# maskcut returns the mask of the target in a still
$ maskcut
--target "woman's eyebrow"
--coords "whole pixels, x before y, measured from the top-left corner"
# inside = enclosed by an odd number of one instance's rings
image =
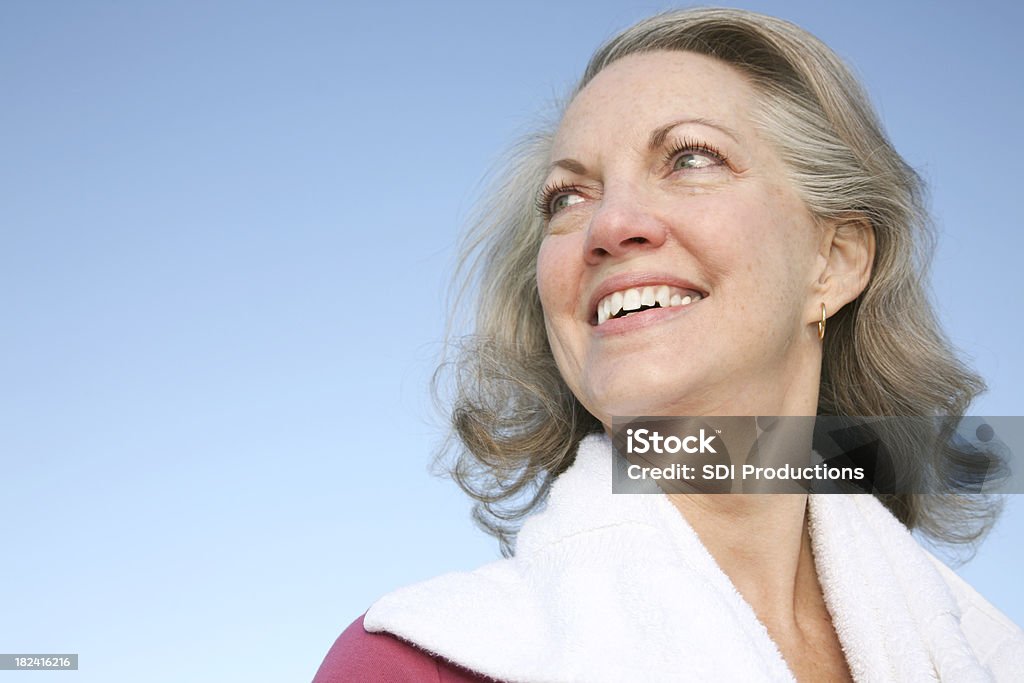
[[[548,174],[552,170],[557,167],[563,168],[575,174],[584,176],[587,175],[587,169],[582,163],[575,159],[571,158],[564,158],[551,163],[548,168]]]
[[[648,150],[653,151],[660,149],[669,133],[676,127],[685,124],[697,124],[713,128],[723,133],[735,141],[740,142],[740,135],[727,126],[709,119],[701,118],[688,117],[675,120],[657,128],[651,132],[648,142]],[[588,175],[587,168],[578,160],[571,158],[563,158],[551,163],[548,168],[548,173],[555,168],[562,168],[578,175],[584,176]]]
[[[717,129],[731,138],[736,142],[740,142],[738,134],[725,125],[708,119],[687,117],[670,122],[655,129],[650,135],[648,142],[648,150],[655,151],[661,148],[664,143],[667,136],[671,130],[680,125],[687,124],[697,124]]]

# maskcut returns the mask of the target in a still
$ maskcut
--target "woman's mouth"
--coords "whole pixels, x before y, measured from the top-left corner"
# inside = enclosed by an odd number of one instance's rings
[[[610,320],[626,317],[651,309],[689,306],[705,297],[698,291],[666,285],[655,285],[629,288],[613,292],[598,301],[592,323],[599,326]]]

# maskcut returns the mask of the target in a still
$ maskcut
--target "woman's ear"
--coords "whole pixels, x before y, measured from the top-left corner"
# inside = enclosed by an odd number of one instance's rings
[[[830,314],[838,310],[853,300],[866,288],[872,273],[876,246],[874,229],[870,221],[861,214],[853,214],[830,222],[822,232],[820,251],[822,267],[816,284],[818,291]]]

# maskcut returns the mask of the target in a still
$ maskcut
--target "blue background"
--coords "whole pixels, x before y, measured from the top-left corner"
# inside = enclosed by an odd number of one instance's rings
[[[60,681],[309,680],[337,634],[383,592],[446,571],[473,567],[497,557],[496,544],[472,527],[468,501],[451,482],[429,477],[427,464],[444,431],[426,391],[443,336],[444,292],[456,238],[488,167],[574,81],[593,49],[614,32],[667,4],[597,1],[487,3],[45,2],[9,0],[0,5],[0,333],[0,652],[79,652],[81,671],[32,675]],[[935,302],[949,333],[991,384],[975,413],[1021,415],[1021,189],[1022,11],[1016,3],[750,2],[742,6],[783,16],[816,33],[852,63],[874,98],[896,146],[930,183],[941,240],[932,281]],[[1017,581],[1024,508],[1017,500],[964,576],[1018,623],[1024,622],[1024,592]],[[25,674],[0,671],[0,680],[22,680]]]

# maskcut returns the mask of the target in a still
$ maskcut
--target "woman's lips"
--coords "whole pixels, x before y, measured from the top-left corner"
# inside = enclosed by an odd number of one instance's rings
[[[594,333],[598,336],[616,335],[641,329],[680,317],[689,313],[707,297],[703,297],[695,299],[691,298],[691,303],[673,306],[648,308],[639,310],[620,317],[610,318],[599,324],[596,321],[592,322]]]
[[[624,312],[633,314],[626,317],[638,315],[635,311],[651,308],[665,308],[685,306],[681,302],[689,295],[691,303],[709,296],[709,292],[693,282],[669,272],[648,270],[644,271],[623,272],[606,278],[597,284],[586,303],[585,312],[593,326],[607,325],[613,319],[620,319]]]
[[[610,293],[599,300],[591,324],[604,325],[609,321],[638,315],[648,310],[666,309],[676,307],[684,307],[703,299],[702,293],[692,289],[661,284],[627,288]]]

